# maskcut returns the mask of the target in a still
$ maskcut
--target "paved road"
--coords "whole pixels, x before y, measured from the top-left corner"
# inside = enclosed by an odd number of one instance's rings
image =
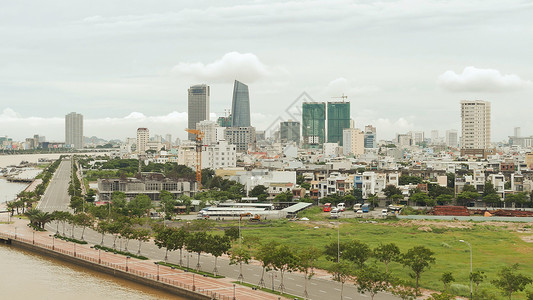
[[[63,159],[51,180],[46,191],[45,192],[42,199],[37,208],[41,210],[49,212],[56,211],[67,211],[74,212],[69,207],[70,200],[70,196],[68,194],[68,188],[71,176],[71,159]]]

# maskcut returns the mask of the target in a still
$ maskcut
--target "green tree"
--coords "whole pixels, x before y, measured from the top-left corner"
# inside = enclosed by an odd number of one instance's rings
[[[92,227],[92,226],[94,222],[94,218],[90,215],[86,213],[78,213],[74,215],[74,219],[73,220],[76,225],[82,227],[81,241],[82,240],[84,240],[84,236],[85,228],[88,227]]]
[[[259,285],[261,287],[265,287],[265,283],[264,278],[265,271],[270,271],[273,267],[273,254],[275,253],[276,249],[280,244],[274,241],[270,241],[270,242],[260,245],[256,253],[255,258],[261,263],[262,269],[261,280],[260,278]]]
[[[402,195],[402,191],[397,187],[393,185],[387,185],[383,190],[384,193],[387,198],[388,199],[392,199],[392,196],[397,195]]]
[[[140,228],[135,228],[133,232],[133,233],[132,237],[138,241],[138,248],[137,255],[140,255],[141,253],[141,247],[143,242],[145,242],[149,241],[150,236],[150,232],[148,229]]]
[[[242,265],[243,263],[248,264],[251,258],[249,250],[245,248],[235,248],[230,251],[230,265],[235,264],[239,264],[240,273],[238,277],[238,279],[241,283],[244,279],[243,273],[242,270]]]
[[[206,232],[204,231],[199,231],[201,232],[196,232],[189,235],[186,241],[186,245],[187,251],[196,253],[197,255],[197,262],[196,269],[198,272],[201,266],[200,263],[200,256],[202,252],[206,252],[208,245],[208,237]]]
[[[484,273],[485,272],[481,271],[477,270],[477,271],[472,272],[469,277],[472,283],[474,283],[476,287],[475,286],[475,291],[474,291],[477,298],[479,284],[483,282],[487,277]]]
[[[382,292],[387,291],[390,285],[389,280],[389,274],[380,270],[374,265],[371,265],[364,268],[360,269],[356,272],[355,283],[357,287],[358,292],[362,294],[369,293],[372,300],[378,292]]]
[[[131,216],[141,217],[147,214],[152,206],[152,204],[151,200],[147,195],[143,194],[139,194],[134,198],[130,200],[126,206],[127,210],[129,211]]]
[[[500,198],[497,194],[493,193],[495,194],[488,194],[482,197],[483,201],[487,205],[493,206],[502,202]]]
[[[153,229],[155,233],[154,240],[155,245],[159,248],[165,248],[166,251],[164,260],[167,261],[168,259],[168,252],[174,250],[174,244],[172,243],[171,236],[173,232],[173,229],[171,228],[159,225],[155,225]]]
[[[449,287],[451,283],[455,281],[455,278],[454,278],[452,273],[450,272],[444,272],[441,276],[440,280],[443,282],[444,290],[444,292],[448,292]]]
[[[249,196],[253,197],[257,197],[260,201],[265,201],[268,196],[268,192],[267,194],[268,189],[266,186],[262,185],[257,185],[249,192]]]
[[[444,205],[452,202],[453,200],[453,196],[448,194],[441,194],[441,195],[434,199],[438,202],[437,203]]]
[[[458,194],[456,198],[458,203],[459,204],[465,206],[470,202],[471,202],[478,199],[480,196],[480,194],[476,192],[468,191],[463,191],[462,193]],[[470,187],[470,185],[466,185],[465,188],[468,187]]]
[[[214,256],[215,258],[214,264],[214,268],[213,272],[216,278],[218,272],[217,265],[217,258],[228,252],[231,247],[230,239],[226,236],[212,235],[214,236],[208,236],[208,239],[206,252]]]
[[[407,251],[402,257],[402,264],[405,266],[410,268],[413,273],[411,275],[412,278],[416,279],[416,285],[415,287],[418,292],[419,286],[419,280],[422,274],[426,269],[430,268],[430,264],[434,264],[435,262],[434,252],[427,248],[423,246],[415,246]]]
[[[524,291],[525,287],[533,282],[531,277],[518,273],[517,273],[519,266],[518,264],[511,265],[513,266],[503,268],[498,272],[497,279],[491,281],[491,283],[497,287],[504,295],[508,295],[510,300],[512,299],[512,294],[517,292]]]
[[[330,269],[329,272],[333,275],[333,279],[341,283],[341,300],[343,296],[343,288],[345,283],[348,279],[354,273],[350,263],[349,263],[345,261],[339,261],[341,262],[334,263]]]
[[[278,286],[283,294],[285,289],[284,284],[284,272],[291,272],[297,270],[298,264],[298,259],[296,255],[292,249],[287,245],[278,246],[273,254],[272,261],[272,265],[275,270],[280,272],[280,286]]]
[[[175,213],[175,207],[176,207],[178,203],[177,198],[176,200],[173,194],[165,190],[161,190],[163,191],[160,191],[160,201],[162,213],[163,211],[165,215],[165,219],[170,220],[172,219],[172,217]]]
[[[343,252],[342,250],[341,258],[346,259],[354,263],[359,268],[363,268],[366,261],[370,258],[372,254],[372,249],[366,244],[357,240],[353,240],[346,243]]]
[[[390,244],[381,244],[373,250],[373,256],[379,261],[385,264],[385,272],[388,273],[388,264],[392,261],[396,261],[396,262],[400,261],[401,255],[400,249],[397,245],[393,243],[388,243]]]
[[[415,192],[410,198],[411,201],[418,205],[421,204],[427,205],[427,201],[429,200],[429,196],[425,193],[421,192]]]
[[[315,264],[318,259],[321,255],[320,250],[312,246],[301,249],[297,254],[298,270],[304,273],[304,298],[308,298],[308,294],[307,289],[308,280],[311,279],[314,274],[314,270]]]

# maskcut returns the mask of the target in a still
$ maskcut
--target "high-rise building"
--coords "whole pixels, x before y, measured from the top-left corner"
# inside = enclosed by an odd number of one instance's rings
[[[306,147],[320,147],[325,141],[325,131],[326,109],[325,103],[313,102],[304,102],[302,105],[302,130],[303,142]]]
[[[490,147],[491,127],[490,121],[491,117],[491,107],[490,102],[481,100],[467,101],[461,101],[462,132],[462,141],[461,145],[463,149],[487,149]]]
[[[136,150],[138,154],[145,154],[148,149],[147,145],[149,140],[149,130],[146,128],[139,128],[138,127],[137,132]]]
[[[250,115],[250,104],[248,86],[236,80],[235,80],[233,93],[231,114],[232,118],[232,127],[247,127],[251,126]]]
[[[412,143],[413,145],[417,145],[424,142],[425,138],[424,136],[424,132],[422,131],[411,131],[407,134],[410,134],[412,139]]]
[[[458,134],[457,130],[447,130],[446,133],[446,145],[449,147],[453,147],[455,148],[459,146],[458,143]]]
[[[229,116],[219,117],[218,116],[217,123],[220,127],[231,127],[232,125],[232,118],[231,113]]]
[[[365,133],[359,129],[355,128],[348,128],[343,130],[343,154],[347,156],[347,155],[351,155],[358,156],[364,154],[365,144]]]
[[[83,115],[74,112],[70,112],[72,113],[65,115],[65,144],[72,148],[79,149],[83,149]]]
[[[280,122],[280,139],[282,143],[287,143],[294,142],[298,144],[300,141],[300,122],[296,122],[291,120],[283,122]]]
[[[350,102],[328,102],[327,107],[327,139],[328,143],[338,143],[341,147],[343,144],[343,130],[350,127]]]
[[[209,109],[210,87],[204,84],[191,86],[188,90],[188,129],[196,129],[196,124],[201,121],[205,120],[209,120]],[[195,135],[190,133],[188,135],[189,140],[195,140]]]
[[[236,146],[236,150],[241,152],[246,151],[250,148],[255,151],[256,145],[256,136],[255,127],[232,127],[226,128],[225,133],[225,139],[228,143]]]
[[[377,137],[376,133],[377,133],[376,127],[375,127],[371,125],[367,125],[366,127],[365,125],[364,136],[364,148],[377,148]]]

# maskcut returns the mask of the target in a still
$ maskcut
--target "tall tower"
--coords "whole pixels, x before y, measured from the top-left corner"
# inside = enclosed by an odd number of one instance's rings
[[[75,113],[76,112],[72,112],[65,116],[65,144],[73,148],[78,149],[83,149],[83,115]]]
[[[209,120],[209,109],[210,87],[205,84],[191,86],[188,90],[188,129],[196,129],[196,124],[201,121]],[[188,140],[195,140],[195,135],[188,133]]]
[[[350,102],[328,102],[327,107],[327,139],[328,143],[338,143],[341,147],[343,144],[343,130],[349,128],[350,128]]]
[[[136,143],[137,149],[137,153],[140,154],[145,154],[145,153],[147,149],[147,144],[149,140],[149,130],[146,128],[138,128],[137,131],[137,145]]]
[[[236,80],[235,80],[233,93],[231,114],[232,120],[232,127],[247,127],[251,126],[250,115],[250,106],[248,86]]]
[[[467,101],[461,101],[462,132],[462,149],[487,149],[490,147],[491,127],[490,121],[491,115],[491,106],[490,102],[481,100]]]
[[[306,147],[321,147],[325,140],[325,131],[326,111],[326,107],[324,102],[304,102],[302,105],[302,130],[303,142]]]

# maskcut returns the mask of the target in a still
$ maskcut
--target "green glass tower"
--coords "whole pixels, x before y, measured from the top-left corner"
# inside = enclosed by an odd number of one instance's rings
[[[308,102],[302,104],[302,129],[303,143],[306,148],[312,147],[320,147],[325,141],[325,131],[326,109],[325,103],[321,102]],[[342,136],[342,130],[341,133]]]
[[[328,143],[338,143],[341,147],[343,144],[343,130],[350,127],[350,102],[328,102],[327,107],[327,139]]]

